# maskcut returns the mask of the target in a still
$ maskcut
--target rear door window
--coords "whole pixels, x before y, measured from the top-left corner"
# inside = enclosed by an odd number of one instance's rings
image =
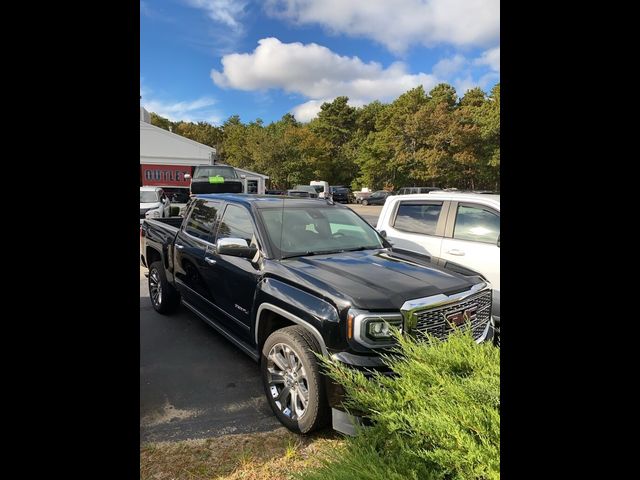
[[[185,232],[192,236],[208,242],[213,243],[213,232],[220,205],[219,202],[213,202],[200,199],[195,199],[189,217],[186,222]]]
[[[457,211],[453,237],[455,239],[486,243],[496,244],[500,233],[500,216],[489,208],[478,206],[460,204]]]
[[[394,228],[405,232],[429,235],[435,235],[438,222],[442,208],[442,202],[400,202],[393,225]]]

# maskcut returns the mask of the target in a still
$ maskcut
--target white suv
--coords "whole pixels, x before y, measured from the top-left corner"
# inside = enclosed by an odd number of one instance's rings
[[[140,223],[146,218],[170,217],[170,202],[163,189],[159,187],[148,186],[140,187]]]
[[[428,255],[443,267],[465,272],[465,268],[480,274],[490,282],[494,291],[493,314],[498,326],[500,318],[500,195],[447,192],[438,191],[426,194],[405,195],[388,197],[380,214],[376,229],[393,244],[394,248],[409,250]]]

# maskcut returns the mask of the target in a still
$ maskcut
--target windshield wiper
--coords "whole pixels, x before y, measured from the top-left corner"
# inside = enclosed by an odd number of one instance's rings
[[[384,248],[377,246],[361,246],[353,248],[345,249],[331,250],[315,251],[308,251],[281,257],[281,259],[286,259],[290,258],[308,256],[329,254],[336,253],[340,253],[366,250]]]
[[[335,253],[340,253],[344,251],[345,250],[325,250],[323,251],[310,251],[302,252],[297,254],[287,255],[280,258],[282,259],[286,259],[290,258],[308,256],[319,255]]]
[[[347,249],[340,250],[343,252],[361,251],[365,250],[376,249],[382,248],[383,247],[373,245],[375,246],[363,246]]]

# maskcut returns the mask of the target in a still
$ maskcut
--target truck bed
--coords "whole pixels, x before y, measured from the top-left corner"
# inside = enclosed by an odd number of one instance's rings
[[[175,239],[178,233],[184,217],[169,217],[158,219],[145,219],[141,227],[141,261],[144,266],[149,267],[148,258],[150,249],[159,252],[167,251],[167,249],[172,250]]]

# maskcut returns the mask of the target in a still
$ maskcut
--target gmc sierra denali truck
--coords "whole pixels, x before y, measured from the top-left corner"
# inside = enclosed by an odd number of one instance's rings
[[[393,345],[390,324],[416,335],[428,333],[445,339],[455,326],[470,328],[478,343],[492,337],[491,290],[487,282],[477,276],[468,276],[430,264],[430,257],[406,251],[398,251],[364,220],[347,207],[325,201],[287,197],[226,194],[193,195],[184,217],[145,220],[141,228],[141,261],[148,269],[148,285],[153,309],[167,315],[181,303],[259,363],[267,399],[276,417],[293,432],[308,433],[332,421],[333,428],[344,433],[353,433],[355,419],[340,409],[344,391],[321,372],[316,353],[365,372],[386,371],[379,354]]]

